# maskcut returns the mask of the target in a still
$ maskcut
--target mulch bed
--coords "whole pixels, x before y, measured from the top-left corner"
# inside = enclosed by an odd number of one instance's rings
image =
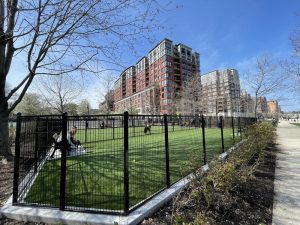
[[[240,224],[249,225],[268,224],[272,224],[272,213],[273,205],[274,185],[276,154],[277,149],[275,145],[270,145],[266,150],[264,160],[256,169],[254,176],[256,177],[238,186],[235,190],[230,193],[230,198],[228,198],[217,207],[204,207],[200,204],[192,207],[188,206],[182,207],[181,211],[175,213],[183,215],[185,224],[193,222],[194,218],[199,210],[203,215],[204,213],[207,224],[227,225]],[[171,224],[173,202],[171,201],[159,211],[154,214],[142,222],[141,224],[146,225],[167,224]]]
[[[0,160],[0,206],[1,208],[10,196],[11,196],[12,192],[13,175],[13,171],[14,165],[12,161]],[[38,223],[36,223],[22,222],[5,218],[0,218],[0,224],[3,225],[24,225],[22,224],[33,225]]]

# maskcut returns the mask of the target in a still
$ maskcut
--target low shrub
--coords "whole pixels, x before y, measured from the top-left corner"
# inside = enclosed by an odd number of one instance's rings
[[[192,180],[189,190],[177,197],[175,201],[172,216],[174,224],[178,224],[179,220],[181,223],[186,215],[178,214],[182,208],[192,205],[195,209],[194,213],[193,224],[203,224],[205,220],[205,217],[201,210],[196,210],[204,207],[207,209],[215,210],[226,213],[229,209],[226,206],[226,202],[230,202],[231,195],[230,194],[235,188],[254,177],[254,172],[256,168],[263,159],[264,151],[268,144],[272,142],[275,136],[274,129],[271,124],[265,123],[258,123],[249,127],[246,131],[242,141],[238,144],[225,161],[215,160],[209,164],[210,168],[207,174],[199,180]],[[187,221],[191,221],[190,217]]]

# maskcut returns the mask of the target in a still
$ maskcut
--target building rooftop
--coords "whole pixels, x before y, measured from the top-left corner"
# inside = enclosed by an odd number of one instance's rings
[[[215,72],[219,72],[227,70],[233,70],[238,71],[236,69],[232,68],[226,68],[224,69],[219,69],[211,71],[201,75],[201,76],[205,76],[210,74],[211,73]]]
[[[134,66],[130,66],[125,69],[120,73],[120,77],[129,69],[133,67],[136,67]]]
[[[157,44],[150,50],[149,50],[148,54],[149,53],[159,45],[164,41],[166,41],[164,40],[168,41],[172,42],[173,41],[167,38],[165,38],[162,40]]]
[[[147,57],[145,56],[143,56],[143,57],[139,59],[136,63],[137,64],[145,58]]]

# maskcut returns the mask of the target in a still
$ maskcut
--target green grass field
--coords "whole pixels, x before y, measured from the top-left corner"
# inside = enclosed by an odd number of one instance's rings
[[[69,208],[76,207],[103,209],[122,210],[124,206],[123,153],[123,129],[115,129],[114,133],[115,139],[112,140],[113,131],[110,129],[88,129],[86,141],[91,143],[83,144],[87,152],[86,154],[79,156],[67,158],[66,199],[66,204]],[[131,207],[164,188],[166,184],[165,142],[161,127],[152,127],[150,135],[144,135],[143,128],[129,128],[129,185],[130,207]],[[202,134],[201,129],[173,127],[169,126],[169,142],[171,182],[174,183],[184,176],[192,172],[194,167],[203,165],[203,153]],[[25,199],[25,202],[42,204],[54,206],[59,206],[60,164],[60,159],[47,161],[44,165]],[[207,160],[210,160],[221,153],[221,130],[216,128],[206,129],[206,144]],[[225,150],[233,145],[232,133],[232,129],[224,129],[224,134]],[[79,140],[85,140],[85,131],[81,130],[76,135]]]
[[[300,126],[300,123],[290,123],[293,125]]]

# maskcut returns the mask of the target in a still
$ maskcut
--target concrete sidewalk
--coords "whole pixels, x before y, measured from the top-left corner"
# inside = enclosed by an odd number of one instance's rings
[[[276,167],[275,174],[274,189],[275,193],[273,205],[273,221],[272,219],[274,225],[300,225],[300,127],[292,125],[285,121],[281,121],[277,129],[277,140],[279,151],[277,155]]]

